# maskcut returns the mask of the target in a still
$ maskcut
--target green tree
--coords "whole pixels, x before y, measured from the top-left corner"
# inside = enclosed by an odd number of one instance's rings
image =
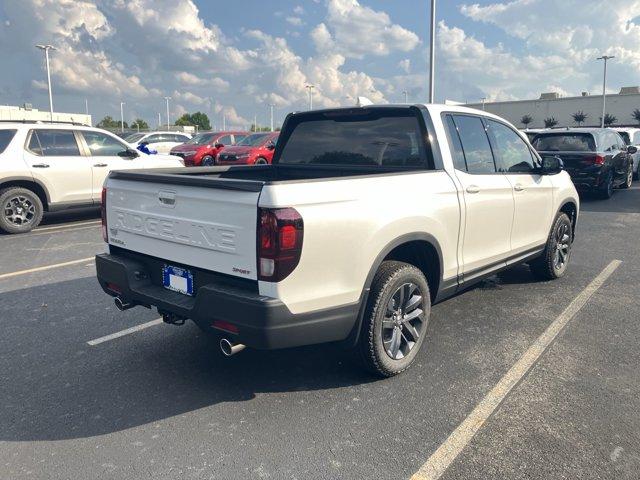
[[[186,113],[176,120],[175,125],[180,126],[197,126],[199,130],[211,130],[211,126],[210,121],[208,117],[205,113],[200,112],[196,112],[192,114]]]
[[[148,124],[145,120],[138,118],[133,121],[130,127],[136,129],[145,130],[149,129],[149,125]]]
[[[252,132],[268,132],[270,131],[270,127],[252,124],[250,130]]]
[[[604,126],[610,126],[616,123],[617,122],[617,118],[614,116],[610,114],[606,113],[604,116]],[[602,117],[599,117],[600,121],[601,123],[602,121]]]
[[[575,122],[580,126],[585,121],[588,116],[587,114],[586,114],[582,111],[578,111],[574,113],[573,112],[572,116]]]
[[[640,109],[638,108],[636,108],[632,113],[632,117],[640,124]]]
[[[101,121],[96,124],[96,127],[101,128],[107,129],[111,129],[120,128],[120,122],[119,120],[115,120],[110,116],[106,115]],[[128,128],[127,122],[124,122],[123,125],[124,128]]]
[[[523,127],[528,128],[528,125],[532,123],[533,122],[533,118],[531,115],[527,114],[523,116],[520,121],[525,126]]]
[[[546,128],[551,128],[557,125],[558,123],[558,121],[553,117],[549,117],[545,119],[544,120],[544,124]]]

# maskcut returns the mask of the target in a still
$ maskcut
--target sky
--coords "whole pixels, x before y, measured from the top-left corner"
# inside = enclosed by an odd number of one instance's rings
[[[273,103],[276,124],[289,112],[308,109],[308,84],[313,84],[313,107],[334,107],[354,104],[356,96],[365,96],[377,103],[402,103],[406,90],[410,102],[426,102],[428,86],[429,0],[226,0],[0,0],[0,54],[3,70],[0,80],[0,104],[11,105],[33,104],[34,108],[49,109],[43,54],[33,46],[44,42],[57,47],[50,57],[55,111],[84,113],[86,98],[95,123],[105,115],[120,119],[120,102],[125,102],[125,121],[140,117],[154,127],[160,112],[165,123],[165,96],[170,96],[170,115],[173,120],[185,112],[204,111],[219,129],[224,115],[228,126],[247,127],[257,115],[259,125],[269,124],[269,105]],[[578,95],[583,91],[598,93],[602,88],[602,63],[594,59],[604,53],[617,56],[609,65],[608,91],[617,92],[623,86],[640,85],[640,0],[528,0],[490,1],[438,0],[436,36],[436,102],[448,99],[465,102],[535,98],[542,92],[555,91],[565,95]]]

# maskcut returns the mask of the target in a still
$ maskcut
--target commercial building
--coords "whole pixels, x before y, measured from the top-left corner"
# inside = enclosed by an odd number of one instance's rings
[[[22,106],[8,106],[0,105],[0,120],[15,120],[20,121],[25,120],[50,122],[50,112],[32,108],[30,104],[26,104]],[[91,115],[76,113],[63,113],[53,111],[53,120],[60,122],[72,122],[92,125],[92,120]]]
[[[582,126],[600,126],[600,118],[602,114],[602,95],[592,95],[584,91],[581,96],[571,97],[562,97],[556,92],[542,94],[539,99],[466,104],[470,107],[488,111],[504,118],[520,128],[526,127],[520,120],[528,114],[533,119],[527,128],[545,128],[545,119],[553,118],[558,122],[557,127],[568,126],[578,125],[571,115],[578,112],[583,112],[587,116]],[[606,113],[613,116],[616,120],[612,126],[638,126],[640,122],[632,116],[635,109],[640,109],[640,87],[635,87],[623,87],[618,94],[606,94]]]

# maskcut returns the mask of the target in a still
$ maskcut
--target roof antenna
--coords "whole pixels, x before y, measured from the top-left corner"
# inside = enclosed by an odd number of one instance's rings
[[[363,96],[359,96],[357,97],[356,106],[358,107],[362,107],[369,106],[375,104],[368,98]]]

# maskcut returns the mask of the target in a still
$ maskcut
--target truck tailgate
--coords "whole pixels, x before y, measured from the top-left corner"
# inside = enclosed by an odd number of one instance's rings
[[[172,262],[245,278],[256,279],[256,247],[257,207],[261,188],[260,184],[250,189],[219,188],[187,185],[180,178],[173,184],[163,179],[157,183],[147,176],[144,182],[131,179],[109,178],[106,184],[106,210],[109,244],[166,260],[168,264]]]

